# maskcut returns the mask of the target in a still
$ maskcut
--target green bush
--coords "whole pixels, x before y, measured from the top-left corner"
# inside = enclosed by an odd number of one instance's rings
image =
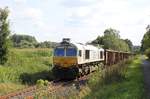
[[[39,81],[38,79],[36,85],[39,87],[43,87],[45,82],[43,81],[45,80],[40,79]]]
[[[148,48],[145,52],[146,56],[150,59],[150,48]]]
[[[48,80],[39,79],[38,81],[37,79],[36,85],[39,87],[43,87],[48,85]]]
[[[47,86],[49,82],[47,81],[49,80],[45,80],[44,83],[45,86]]]

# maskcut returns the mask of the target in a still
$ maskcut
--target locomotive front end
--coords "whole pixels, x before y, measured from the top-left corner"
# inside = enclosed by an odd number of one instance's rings
[[[78,72],[78,70],[76,66],[77,64],[77,50],[76,46],[69,42],[71,41],[68,39],[63,39],[63,41],[54,49],[54,53],[53,62],[54,66],[53,71],[55,78],[62,79],[73,79],[77,76]]]

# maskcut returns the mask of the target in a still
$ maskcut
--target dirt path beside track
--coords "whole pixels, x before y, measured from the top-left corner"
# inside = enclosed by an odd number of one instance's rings
[[[143,59],[142,64],[142,65],[144,77],[144,84],[145,90],[147,97],[147,99],[150,99],[150,61],[149,60],[145,60],[142,56],[142,61]]]

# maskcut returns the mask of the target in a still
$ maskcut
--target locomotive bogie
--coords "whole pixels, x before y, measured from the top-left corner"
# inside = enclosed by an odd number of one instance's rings
[[[61,68],[56,66],[52,69],[55,79],[59,79],[70,80],[74,79],[79,76],[79,69],[78,68],[74,66],[75,67],[65,68]]]

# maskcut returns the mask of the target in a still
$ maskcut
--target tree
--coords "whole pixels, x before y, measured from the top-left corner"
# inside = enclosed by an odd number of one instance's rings
[[[143,53],[146,49],[150,48],[150,25],[148,25],[146,29],[147,30],[143,37],[142,41],[141,42],[141,50]]]
[[[36,45],[37,48],[53,48],[57,46],[57,43],[56,42],[44,41],[45,42],[41,42]]]
[[[96,44],[103,45],[103,48],[106,49],[110,49],[120,51],[129,51],[129,46],[128,45],[124,40],[120,39],[119,31],[111,28],[107,29],[104,31],[104,36],[98,36],[94,41],[93,39],[92,44]]]
[[[13,45],[14,47],[25,48],[34,48],[38,42],[37,41],[35,38],[35,37],[27,35],[21,35],[15,34],[11,36],[11,41],[12,39]]]
[[[107,29],[104,31],[103,43],[104,41],[104,47],[105,49],[109,49],[121,51],[129,51],[129,47],[125,41],[120,38],[119,31],[111,28]]]
[[[141,47],[142,46],[133,46],[133,50],[132,50],[135,54],[139,54],[141,50],[140,51]]]
[[[120,36],[119,35],[119,31],[115,30],[116,29],[108,28],[110,29],[106,29],[104,32],[103,43],[104,41],[104,47],[105,49],[109,49],[118,50],[118,44],[117,46],[118,42],[117,42]]]
[[[104,36],[111,35],[113,37],[120,38],[119,31],[115,29],[109,28],[110,29],[106,29],[104,32]]]
[[[10,32],[9,27],[9,23],[8,19],[9,11],[7,7],[3,9],[1,7],[0,10],[0,64],[3,64],[7,61],[8,57],[8,53],[9,39]]]
[[[123,40],[128,44],[128,45],[131,52],[133,50],[133,46],[132,42],[128,39]]]
[[[91,42],[91,44],[105,45],[104,44],[103,39],[103,35],[102,37],[100,36],[99,35],[96,39]]]

